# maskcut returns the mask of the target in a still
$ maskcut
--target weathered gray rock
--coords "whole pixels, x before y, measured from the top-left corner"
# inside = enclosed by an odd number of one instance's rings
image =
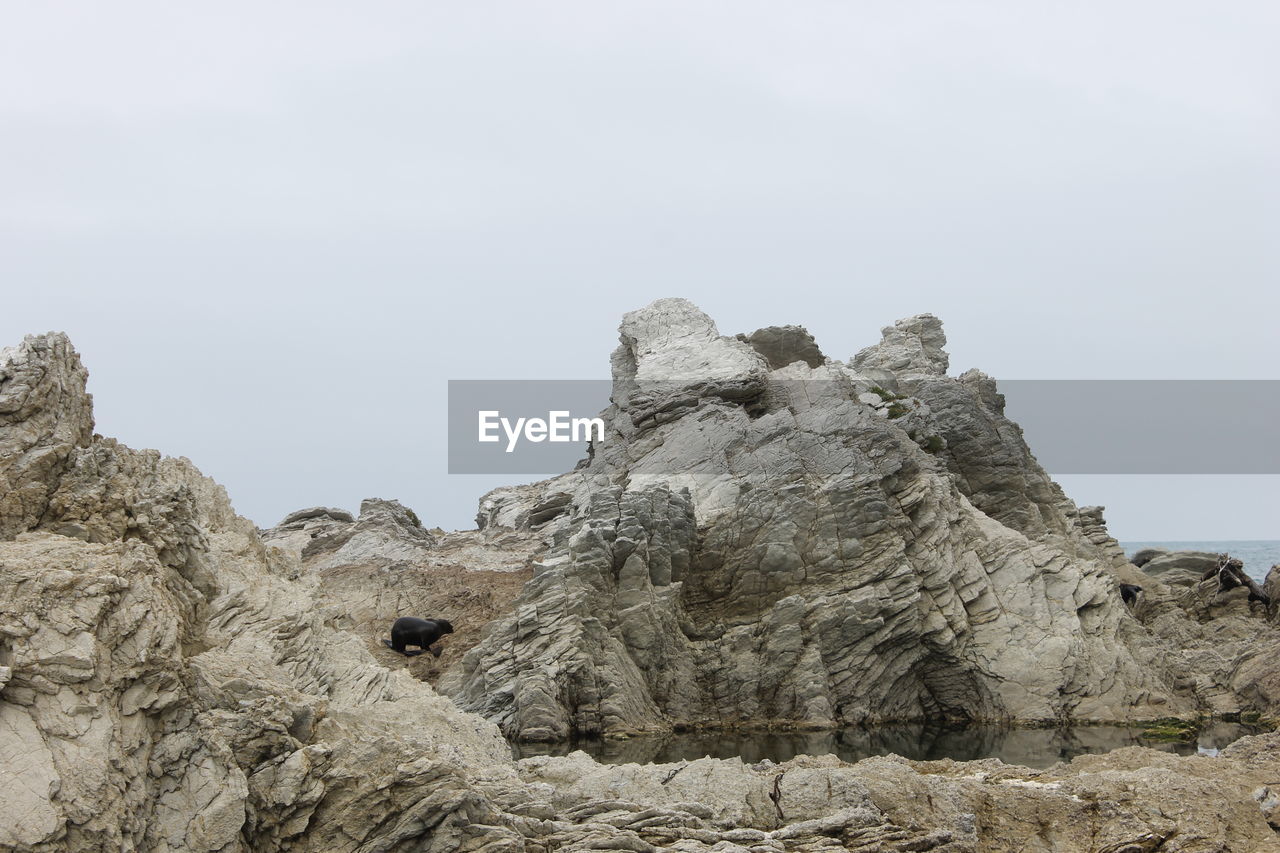
[[[900,380],[944,376],[949,366],[949,358],[944,349],[946,342],[941,321],[932,314],[922,314],[897,321],[893,326],[883,328],[881,343],[862,350],[851,360],[851,367],[859,373],[876,370],[888,372]]]
[[[1175,551],[1153,556],[1141,566],[1143,573],[1168,585],[1183,586],[1196,586],[1206,574],[1215,568],[1219,555],[1215,553],[1196,551]]]
[[[749,335],[736,336],[749,345],[765,359],[770,369],[779,369],[799,361],[811,368],[821,366],[826,360],[811,334],[802,327],[790,325],[786,326],[772,326],[759,329]]]
[[[739,761],[702,760],[661,765],[599,766],[581,752],[559,759],[536,758],[520,761],[521,778],[546,792],[548,809],[617,826],[649,827],[637,831],[649,842],[688,839],[704,844],[720,841],[754,850],[833,849],[960,851],[1125,851],[1280,850],[1270,819],[1276,816],[1274,784],[1266,775],[1280,764],[1280,735],[1245,738],[1224,750],[1223,758],[1181,757],[1134,747],[1102,755],[1087,755],[1042,771],[1013,767],[994,760],[975,762],[911,762],[892,756],[845,765],[833,758],[802,757],[779,765],[745,766]],[[824,838],[827,846],[810,846]]]
[[[659,702],[677,699],[694,678],[690,645],[677,622],[676,596],[687,573],[694,542],[694,524],[689,496],[661,488],[628,492],[615,488],[595,493],[565,551],[535,564],[534,577],[516,602],[512,616],[493,625],[487,638],[441,682],[441,690],[524,740],[565,740],[572,732],[637,731],[660,724]],[[494,656],[493,649],[507,646],[509,655]]]
[[[83,370],[65,338],[54,336],[6,353],[6,378],[22,377],[24,387],[3,386],[12,405],[0,430],[0,466],[17,492],[44,496],[0,504],[0,618],[0,761],[0,847],[16,850],[350,850],[427,839],[426,849],[455,849],[479,817],[496,813],[481,792],[490,779],[516,783],[506,747],[493,726],[462,714],[420,682],[375,665],[359,638],[332,630],[318,613],[315,584],[287,580],[288,555],[264,548],[251,524],[235,515],[222,490],[187,463],[92,437]],[[55,448],[59,464],[31,464],[33,447]]]
[[[1183,696],[1274,702],[1274,650],[1258,619],[1188,620],[1177,596],[1155,579],[1141,624],[1108,604],[1115,578],[1054,544],[1107,550],[1100,514],[1035,540],[976,511],[935,456],[852,396],[864,388],[838,368],[822,366],[834,389],[808,402],[764,369],[756,354],[711,342],[707,363],[723,370],[691,398],[691,416],[636,424],[625,406],[612,413],[629,438],[582,470],[494,501],[485,531],[428,534],[404,506],[369,500],[356,521],[338,511],[303,511],[264,535],[237,517],[224,492],[185,461],[93,437],[79,360],[63,337],[24,348],[0,385],[0,400],[21,401],[0,421],[0,847],[17,851],[540,851],[606,849],[722,852],[842,849],[935,851],[1275,850],[1280,733],[1238,741],[1221,758],[1181,758],[1130,748],[1038,772],[993,761],[915,763],[888,757],[852,765],[805,756],[783,764],[707,760],[666,765],[604,767],[579,754],[514,762],[495,725],[463,711],[400,668],[387,668],[357,615],[396,578],[400,595],[464,560],[493,573],[537,562],[515,614],[491,630],[511,646],[510,656],[483,645],[467,657],[460,695],[523,733],[662,725],[676,712],[728,720],[778,713],[793,721],[872,717],[875,708],[953,709],[1174,707]],[[703,417],[730,426],[702,439],[706,459],[676,475],[665,464],[690,460]],[[1155,673],[1151,694],[1136,694],[1130,658]],[[1177,678],[1202,680],[1156,703],[1159,685]],[[644,360],[643,317],[632,323],[636,373]],[[686,306],[667,306],[665,316],[692,319]]]
[[[263,532],[264,541],[288,550],[309,561],[310,567],[318,571],[329,567],[359,565],[384,566],[422,561],[435,543],[435,538],[425,529],[414,512],[397,501],[372,498],[362,501],[358,520],[345,511],[322,508],[311,508],[291,513],[276,527]]]
[[[354,522],[355,518],[351,513],[338,508],[320,507],[314,507],[295,511],[289,514],[276,526],[276,529],[290,527],[306,521],[322,519],[344,523]]]
[[[598,444],[589,465],[533,491],[575,494],[566,542],[547,555],[508,616],[441,683],[441,689],[518,738],[559,739],[572,731],[614,733],[679,725],[838,725],[907,718],[1123,720],[1192,713],[1201,700],[1154,665],[1156,646],[1122,605],[1111,566],[1126,562],[1096,509],[1077,510],[1035,462],[1015,425],[1006,420],[992,381],[977,374],[947,380],[940,325],[926,317],[886,330],[886,355],[866,354],[864,363],[901,368],[903,415],[882,417],[858,399],[863,381],[837,366],[794,363],[770,373],[687,304],[663,301],[626,317],[615,363],[615,404],[605,414],[611,440]],[[681,404],[656,410],[637,375],[661,382],[664,398]],[[925,428],[944,435],[945,452],[929,453],[911,433]],[[687,364],[707,367],[714,380],[692,373],[683,386],[677,375]],[[718,392],[725,387],[760,389],[748,401]],[[507,492],[505,515],[522,500]]]
[[[85,391],[87,372],[64,334],[53,333],[26,337],[19,346],[0,349],[0,538],[7,538],[35,526],[46,513],[51,491],[59,480],[74,449],[88,445],[93,433],[91,398]]]
[[[1169,553],[1169,549],[1158,547],[1151,547],[1137,550],[1130,559],[1131,564],[1137,567],[1142,568],[1153,559],[1159,556]]]

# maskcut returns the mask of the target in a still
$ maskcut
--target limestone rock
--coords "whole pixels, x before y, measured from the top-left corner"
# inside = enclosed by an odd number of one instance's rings
[[[1272,603],[1272,613],[1280,612],[1280,564],[1276,564],[1271,567],[1264,580],[1263,588],[1264,592],[1268,595]]]
[[[659,299],[644,309],[626,313],[620,327],[621,344],[614,356],[615,374],[635,381],[654,380],[687,380],[692,382],[734,380],[753,375],[762,375],[766,366],[763,358],[748,345],[734,338],[720,336],[713,321],[687,299]]]
[[[470,709],[476,710],[524,740],[563,740],[572,732],[634,731],[654,727],[661,717],[651,692],[676,698],[694,675],[686,649],[670,651],[667,644],[686,644],[672,601],[687,570],[695,530],[688,496],[659,489],[629,493],[617,488],[594,494],[566,550],[534,565],[534,577],[515,603],[513,615],[495,624],[486,638],[441,682],[441,689]]]
[[[26,337],[19,346],[0,349],[0,538],[9,538],[36,525],[48,509],[49,498],[74,450],[88,444],[94,431],[90,396],[85,391],[87,372],[64,334],[51,333]]]
[[[620,344],[611,357],[614,380],[614,400],[620,400],[631,430],[644,430],[676,420],[706,402],[717,405],[746,406],[756,401],[764,391],[763,379],[769,368],[764,358],[748,344],[736,338],[719,335],[713,321],[685,299],[662,299],[641,310],[626,313],[620,326]]]
[[[1158,547],[1151,547],[1142,549],[1134,553],[1130,561],[1136,567],[1142,568],[1153,559],[1159,556],[1169,553],[1169,549]]]
[[[765,359],[770,369],[779,369],[799,361],[811,368],[821,366],[826,360],[811,334],[802,327],[791,325],[787,326],[772,326],[759,329],[749,335],[736,336],[749,345]]]
[[[932,314],[922,314],[897,321],[893,326],[883,328],[881,343],[862,350],[852,359],[851,365],[856,371],[884,370],[900,378],[940,377],[945,375],[949,365],[949,358],[944,349],[946,340],[941,321]]]
[[[1111,566],[1102,516],[1017,487],[995,505],[1057,507],[1042,528],[1023,532],[975,508],[947,464],[906,433],[934,415],[923,401],[911,416],[883,417],[855,399],[868,382],[837,364],[794,361],[773,372],[753,348],[717,333],[688,303],[673,301],[630,317],[618,387],[639,392],[638,375],[660,376],[672,406],[632,419],[655,395],[623,396],[609,415],[624,438],[573,473],[493,498],[484,531],[429,533],[398,503],[367,500],[357,520],[338,510],[306,509],[263,534],[234,512],[224,491],[187,462],[94,437],[82,366],[64,337],[29,338],[0,364],[0,765],[0,847],[17,851],[537,851],[601,849],[695,853],[835,849],[969,851],[1274,850],[1280,733],[1244,739],[1211,760],[1129,749],[1036,772],[991,761],[914,763],[891,757],[846,765],[829,756],[747,766],[739,760],[601,767],[584,754],[514,762],[496,725],[459,708],[380,651],[371,623],[390,609],[420,606],[452,579],[491,587],[499,574],[528,582],[518,600],[490,602],[499,619],[450,674],[455,695],[524,737],[666,726],[676,718],[720,723],[769,718],[817,724],[898,714],[1122,716],[1276,704],[1275,633],[1260,614],[1190,617],[1185,594],[1154,579],[1134,614],[1120,606],[1113,585],[1138,569]],[[796,389],[798,370],[822,377],[815,396]],[[709,369],[681,379],[680,364]]]
[[[1180,586],[1196,586],[1205,574],[1215,568],[1219,554],[1197,551],[1177,551],[1154,555],[1141,566],[1143,572],[1150,577],[1155,578],[1166,584]]]
[[[440,689],[521,739],[561,739],[571,732],[612,734],[677,725],[843,725],[904,718],[1125,720],[1192,712],[1199,700],[1150,665],[1156,648],[1122,604],[1111,567],[1126,562],[1096,509],[1078,510],[1038,467],[986,376],[945,379],[940,326],[930,317],[906,322],[886,332],[886,353],[915,342],[914,358],[867,356],[863,362],[899,368],[913,414],[882,418],[857,399],[865,385],[838,366],[795,363],[774,371],[718,334],[713,323],[686,303],[663,301],[624,318],[607,435],[583,469],[555,481],[557,491],[573,495],[565,540],[551,549],[506,618],[442,680]],[[664,408],[634,394],[639,376],[663,377]],[[930,453],[910,433],[928,427],[945,436],[946,453]],[[717,391],[730,382],[755,383],[759,394],[746,403]],[[695,372],[680,378],[677,365],[713,366],[714,382]]]
[[[1280,850],[1270,819],[1274,816],[1276,798],[1267,776],[1280,766],[1280,734],[1241,739],[1223,752],[1224,758],[1182,757],[1131,747],[1103,755],[1087,755],[1042,771],[1015,767],[993,760],[978,762],[913,762],[892,756],[846,765],[833,758],[801,757],[779,765],[703,760],[660,765],[599,766],[580,752],[565,758],[534,758],[520,761],[521,779],[546,792],[548,809],[617,827],[634,827],[644,841],[663,843],[674,839],[735,845],[755,850],[804,849],[824,838],[831,849],[974,851],[1054,850],[1064,853],[1134,850]]]
[[[0,751],[6,770],[0,777],[0,846],[17,850],[346,850],[426,838],[441,848],[474,832],[466,827],[485,813],[485,780],[514,780],[507,749],[493,726],[462,714],[419,681],[377,666],[357,637],[336,632],[319,616],[315,585],[287,579],[284,554],[263,548],[252,525],[235,515],[222,490],[186,463],[86,435],[89,420],[83,370],[64,338],[47,345],[28,343],[7,377],[25,376],[26,390],[4,385],[12,406],[0,431],[0,468],[9,476],[46,477],[39,516],[27,500],[5,503],[0,551]],[[30,466],[31,435],[50,446],[63,437],[57,466]],[[431,816],[424,823],[403,817],[416,809]]]
[[[310,560],[314,569],[347,565],[376,565],[383,566],[420,560],[436,541],[413,512],[397,501],[371,498],[362,502],[358,520],[345,511],[322,508],[312,508],[291,513],[276,527],[264,532],[264,540]]]
[[[322,519],[342,523],[352,523],[356,518],[350,513],[342,509],[326,507],[314,507],[295,511],[289,514],[278,524],[277,528],[290,527],[299,523],[315,519]]]

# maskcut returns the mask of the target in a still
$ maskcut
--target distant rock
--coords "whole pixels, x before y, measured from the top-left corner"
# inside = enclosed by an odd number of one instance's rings
[[[858,352],[851,361],[851,367],[856,371],[880,370],[888,372],[901,379],[945,376],[949,365],[949,357],[945,351],[946,340],[941,321],[933,314],[922,314],[897,321],[893,326],[882,328],[882,342]]]
[[[325,519],[331,521],[347,523],[353,522],[355,518],[351,513],[341,509],[324,507],[315,507],[295,511],[289,514],[278,524],[276,528],[283,528],[314,519]]]
[[[1215,553],[1198,551],[1167,551],[1150,557],[1141,567],[1144,574],[1157,579],[1166,584],[1178,586],[1196,586],[1206,574],[1215,568],[1219,555]]]
[[[787,326],[772,326],[759,329],[749,335],[738,335],[737,337],[748,344],[766,360],[770,369],[782,368],[797,362],[802,362],[811,368],[821,366],[826,360],[811,334],[802,327],[789,325]]]
[[[358,520],[346,511],[319,507],[300,510],[290,514],[277,526],[263,533],[265,542],[294,550],[300,557],[308,559],[313,570],[346,565],[387,565],[421,560],[436,540],[425,528],[414,512],[397,501],[371,498],[362,502]]]
[[[1129,561],[1135,566],[1141,568],[1157,557],[1170,553],[1169,549],[1158,547],[1151,547],[1137,550]]]

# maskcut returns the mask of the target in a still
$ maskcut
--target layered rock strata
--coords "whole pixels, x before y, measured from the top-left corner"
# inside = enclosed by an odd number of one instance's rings
[[[358,520],[339,509],[295,513],[266,538],[234,513],[223,490],[188,463],[95,436],[83,367],[63,335],[31,337],[0,355],[0,798],[0,848],[19,851],[537,851],[606,849],[642,851],[926,850],[951,853],[985,850],[1276,850],[1280,734],[1245,738],[1216,758],[1181,758],[1133,748],[1036,771],[999,764],[798,758],[783,764],[704,760],[664,765],[604,767],[581,755],[514,762],[495,724],[464,711],[369,648],[377,640],[354,622],[356,576],[404,581],[469,562],[489,573],[533,567],[514,639],[540,677],[512,685],[525,702],[514,714],[501,696],[491,711],[498,718],[555,726],[597,707],[600,721],[648,719],[709,670],[681,671],[680,662],[755,660],[713,650],[705,612],[677,601],[686,587],[700,589],[704,608],[712,587],[689,582],[704,566],[704,526],[717,534],[715,566],[733,564],[722,581],[744,592],[746,616],[777,593],[713,519],[740,501],[717,481],[611,483],[596,470],[558,483],[510,491],[491,503],[485,532],[460,534],[426,531],[403,509],[380,502]],[[963,532],[989,529],[997,544],[974,550],[979,558],[1026,546],[1023,534],[1001,533],[934,482],[902,494],[871,479],[862,507],[883,503],[884,527],[905,540],[914,530],[895,515],[903,508],[936,543],[949,537],[925,520],[942,503]],[[824,653],[803,614],[818,601],[807,593],[768,606],[779,617],[766,648],[799,663]],[[565,702],[547,662],[575,664],[565,642],[581,643],[594,670],[631,681],[622,693],[598,683],[584,702]],[[874,533],[875,590],[918,583],[875,554],[916,550]],[[846,528],[841,517],[809,495],[813,522],[789,524],[799,541]],[[916,618],[899,630],[913,654],[936,647],[941,626],[915,635]],[[731,618],[722,637],[756,655],[751,623]],[[824,698],[794,677],[764,703]],[[742,406],[741,385],[730,374],[717,380],[719,407]],[[743,543],[765,555],[778,538],[768,518]],[[826,592],[838,614],[851,614],[866,595]],[[1060,575],[1058,551],[1050,544],[1034,544],[1035,560]],[[921,479],[926,468],[880,462],[902,480]],[[836,634],[868,630],[845,618],[826,627]],[[952,600],[920,583],[920,596],[964,602],[963,585]],[[553,604],[574,631],[550,630]],[[581,671],[563,676],[578,689],[592,688]],[[873,448],[900,447],[873,430]],[[822,590],[842,587],[819,567]],[[617,605],[592,613],[583,602]],[[754,683],[744,668],[733,683]]]
[[[408,674],[377,666],[359,637],[335,629],[321,616],[316,587],[281,550],[265,548],[252,525],[234,514],[223,490],[183,460],[131,449],[94,435],[85,372],[64,336],[46,334],[4,352],[0,386],[8,418],[0,428],[0,473],[7,485],[0,520],[0,726],[0,848],[15,850],[318,850],[403,849],[410,839],[433,839],[428,849],[453,850],[488,804],[482,791],[491,783],[518,784],[506,746],[494,726],[459,710]]]
[[[1170,655],[1160,628],[1142,624],[1117,591],[1127,562],[1096,508],[1078,509],[1035,461],[992,379],[976,371],[949,378],[941,324],[930,314],[898,322],[847,365],[822,357],[804,330],[785,326],[735,338],[720,335],[708,317],[685,300],[661,300],[624,318],[613,363],[614,387],[605,436],[580,469],[537,486],[491,494],[482,503],[488,523],[521,525],[548,495],[571,495],[554,522],[561,535],[508,615],[440,683],[461,706],[495,720],[511,738],[537,740],[693,726],[834,726],[908,719],[1035,722],[1118,721],[1245,710],[1256,700],[1213,655],[1241,663],[1247,649],[1215,650],[1182,613],[1172,622],[1196,651],[1187,659]]]

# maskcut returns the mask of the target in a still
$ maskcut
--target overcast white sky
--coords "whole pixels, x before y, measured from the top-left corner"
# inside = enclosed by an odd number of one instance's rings
[[[846,359],[897,317],[930,310],[945,319],[955,372],[975,365],[1001,378],[1278,378],[1280,140],[1280,7],[1273,3],[799,2],[137,3],[8,3],[0,16],[0,344],[52,328],[69,332],[90,369],[100,433],[189,458],[228,487],[238,510],[265,526],[308,504],[356,507],[363,496],[400,497],[430,525],[469,527],[478,494],[503,478],[448,477],[443,440],[447,378],[605,378],[620,314],[664,295],[692,298],[729,334],[780,322],[806,324],[829,356]],[[1063,477],[1077,502],[1108,504],[1112,531],[1121,539],[1280,538],[1280,477]]]

